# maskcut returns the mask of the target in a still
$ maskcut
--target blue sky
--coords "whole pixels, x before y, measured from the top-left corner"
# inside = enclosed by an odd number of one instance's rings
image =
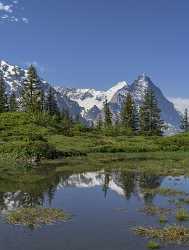
[[[149,74],[154,82],[162,89],[166,96],[189,98],[189,92],[189,22],[189,0],[87,0],[11,0],[0,0],[0,58],[22,66],[31,63],[35,63],[44,78],[55,84],[71,87],[87,87],[101,89],[107,89],[118,81],[125,80],[130,83],[142,72]]]

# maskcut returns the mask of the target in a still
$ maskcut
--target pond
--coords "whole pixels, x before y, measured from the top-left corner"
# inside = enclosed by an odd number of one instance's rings
[[[123,171],[114,171],[104,172],[103,170],[98,172],[89,172],[77,174],[66,173],[56,177],[47,183],[39,183],[34,186],[26,187],[21,190],[10,190],[7,186],[7,192],[0,192],[0,250],[7,250],[85,250],[140,250],[147,249],[146,245],[149,239],[143,238],[134,233],[133,229],[138,226],[160,226],[158,215],[150,215],[141,210],[146,206],[153,205],[165,208],[171,208],[171,213],[167,216],[170,224],[176,223],[175,215],[176,207],[174,200],[180,198],[153,192],[144,192],[145,188],[151,188],[156,189],[160,187],[165,188],[170,188],[185,192],[189,191],[189,179],[183,176],[177,177],[166,177],[154,176]],[[22,226],[8,225],[5,220],[5,217],[8,212],[24,207],[34,207],[39,205],[45,207],[60,208],[72,215],[71,220],[64,222],[33,229]],[[173,250],[173,245],[164,245],[162,249],[169,250]],[[189,249],[189,246],[174,246],[174,249]],[[183,222],[184,225],[189,226],[188,222]],[[187,209],[188,204],[182,205]]]

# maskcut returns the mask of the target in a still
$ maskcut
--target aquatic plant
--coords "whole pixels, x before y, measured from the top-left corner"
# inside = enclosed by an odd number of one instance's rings
[[[156,206],[152,205],[150,206],[146,206],[143,208],[139,210],[139,211],[144,213],[148,215],[161,215],[170,213],[171,209],[169,208],[163,208]]]
[[[143,227],[141,226],[134,229],[134,231],[136,234],[141,236],[159,240],[168,243],[177,243],[175,244],[189,243],[189,228],[183,227],[185,226],[174,225],[170,225],[168,226],[163,228],[147,227]]]
[[[43,225],[44,224],[52,224],[59,221],[63,221],[66,219],[66,215],[65,214],[62,210],[53,208],[43,208],[40,207],[36,208],[22,208],[12,212],[11,213],[7,215],[7,222],[10,224],[19,225],[30,226],[34,226],[34,227]]]
[[[168,188],[163,188],[147,189],[147,188],[143,190],[145,194],[147,194],[156,195],[156,194],[164,196],[176,196],[187,195],[189,194],[183,191],[179,191],[174,189]]]
[[[147,247],[150,249],[159,249],[160,248],[160,244],[156,242],[151,240],[151,242],[150,240],[147,244]]]
[[[189,213],[186,209],[182,208],[183,209],[179,209],[176,213],[176,219],[179,221],[184,221],[189,220]]]
[[[164,224],[168,222],[168,220],[166,216],[164,215],[160,215],[160,216],[159,220],[160,224]]]

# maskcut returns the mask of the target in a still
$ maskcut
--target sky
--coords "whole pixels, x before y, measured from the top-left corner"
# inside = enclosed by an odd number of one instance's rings
[[[5,60],[12,64],[23,66],[34,64],[42,76],[52,84],[70,87],[85,88],[108,89],[117,82],[124,80],[130,84],[143,72],[149,75],[155,84],[160,87],[165,95],[169,97],[189,98],[189,13],[189,0],[183,0],[63,0],[0,0],[0,59]]]

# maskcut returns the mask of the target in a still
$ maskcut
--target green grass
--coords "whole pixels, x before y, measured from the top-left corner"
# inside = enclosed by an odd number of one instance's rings
[[[47,158],[55,158],[60,155],[62,159],[50,161],[45,161],[42,167],[46,164],[48,166],[55,167],[56,171],[72,170],[76,171],[87,170],[94,170],[102,168],[107,169],[121,169],[125,170],[146,172],[150,174],[155,173],[159,175],[189,175],[189,170],[188,166],[189,162],[189,134],[183,134],[165,138],[155,137],[133,136],[107,136],[96,131],[91,132],[90,130],[78,133],[74,136],[64,136],[56,121],[47,116],[38,117],[32,116],[26,113],[8,113],[0,114],[0,173],[5,170],[4,161],[7,168],[13,169],[16,166],[22,166],[22,160],[27,167],[29,157],[29,164],[35,158],[40,158],[44,160]],[[9,165],[5,162],[7,157]]]
[[[189,156],[187,152],[170,152],[172,153],[164,152],[155,152],[153,153],[108,153],[104,154],[100,153],[91,153],[86,156],[72,157],[64,159],[60,159],[51,161],[45,161],[44,164],[49,165],[56,167],[61,171],[69,170],[78,171],[85,171],[105,169],[122,169],[120,170],[139,172],[154,175],[158,175],[165,176],[170,175],[174,176],[183,175],[189,175],[189,170],[188,166],[189,160]],[[153,192],[153,189],[148,191]]]

